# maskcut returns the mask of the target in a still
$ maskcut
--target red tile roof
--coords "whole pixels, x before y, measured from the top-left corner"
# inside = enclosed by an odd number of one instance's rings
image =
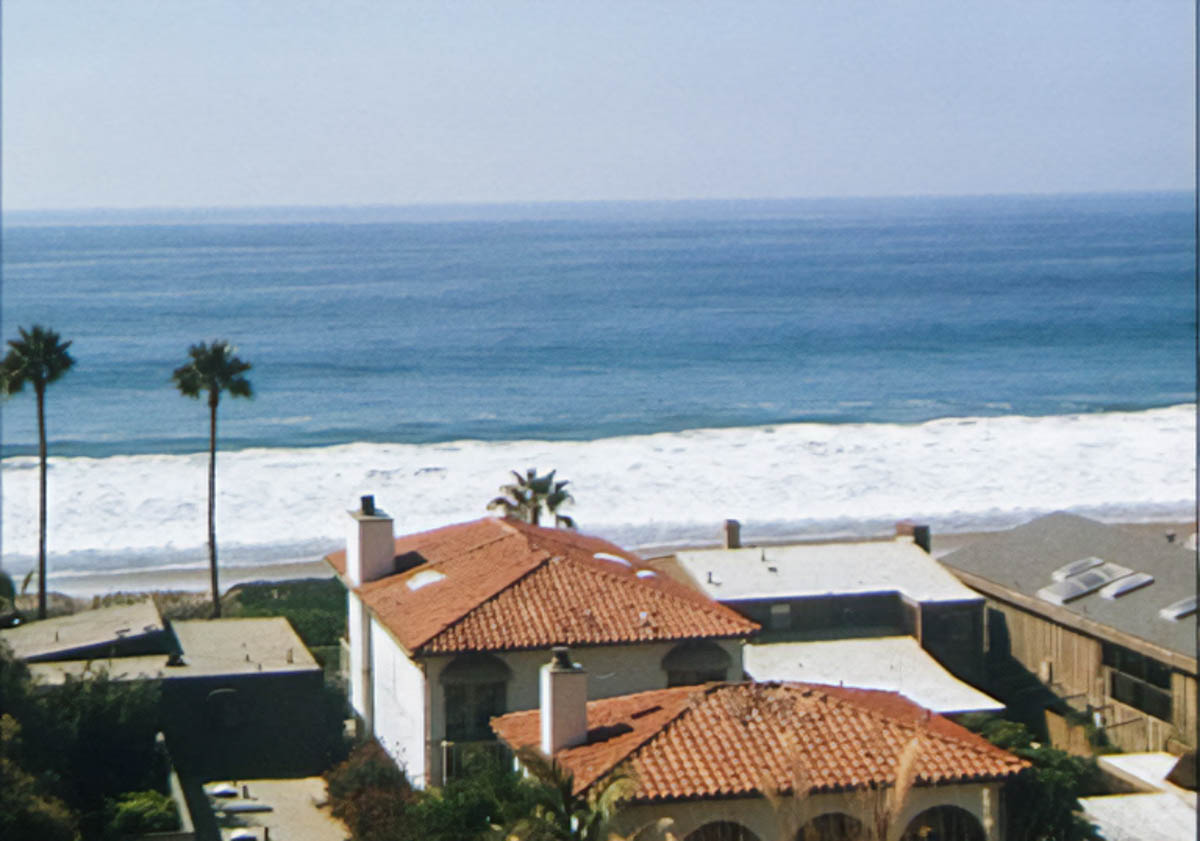
[[[573,774],[576,791],[582,791],[626,762],[637,781],[634,801],[749,796],[770,792],[790,794],[801,788],[817,793],[895,784],[898,762],[908,743],[918,739],[915,785],[998,780],[1016,773],[1029,764],[940,716],[932,714],[896,693],[799,683],[719,683],[702,686],[671,688],[594,701],[588,704],[589,741],[560,751],[555,758]],[[491,720],[494,731],[513,747],[538,746],[540,739],[539,710],[511,713]]]
[[[396,556],[416,552],[426,560],[417,567],[356,587],[365,604],[411,654],[424,654],[542,648],[557,644],[587,645],[750,635],[760,626],[698,592],[654,572],[636,556],[604,540],[571,531],[533,526],[514,520],[487,518],[396,539]],[[345,551],[339,551],[326,559],[340,574],[345,575]],[[415,579],[431,581],[413,590],[408,584]],[[445,577],[432,580],[431,570]]]

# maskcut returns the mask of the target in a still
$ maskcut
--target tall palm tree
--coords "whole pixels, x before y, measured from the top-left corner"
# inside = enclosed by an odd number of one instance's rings
[[[209,468],[208,475],[208,540],[213,607],[213,618],[220,617],[220,595],[218,580],[215,517],[215,487],[217,412],[221,393],[227,390],[232,397],[252,397],[251,383],[242,375],[253,366],[234,355],[235,348],[226,341],[216,340],[209,344],[201,343],[192,345],[188,351],[190,361],[173,372],[173,381],[182,395],[197,399],[206,391],[210,417]]]
[[[62,342],[58,332],[36,324],[28,330],[19,327],[20,339],[8,341],[9,351],[0,363],[3,391],[7,396],[22,391],[27,382],[32,385],[36,396],[39,446],[39,541],[38,564],[38,619],[44,619],[47,613],[46,592],[47,474],[47,448],[45,424],[45,394],[47,386],[57,380],[73,366],[75,360],[68,352],[71,341]]]
[[[529,468],[524,476],[512,470],[515,482],[501,486],[500,491],[505,495],[494,498],[488,505],[488,509],[503,509],[506,517],[516,518],[535,525],[539,524],[542,509],[554,517],[555,525],[575,529],[575,522],[571,517],[558,513],[559,506],[575,500],[564,488],[570,483],[564,480],[555,482],[555,470],[543,476],[538,476],[534,468]]]

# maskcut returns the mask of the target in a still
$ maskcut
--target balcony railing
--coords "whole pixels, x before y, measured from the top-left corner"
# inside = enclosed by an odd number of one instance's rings
[[[443,740],[442,745],[442,784],[448,781],[465,775],[477,761],[493,760],[503,768],[511,766],[513,756],[512,751],[502,742],[494,740],[482,741],[459,741]]]

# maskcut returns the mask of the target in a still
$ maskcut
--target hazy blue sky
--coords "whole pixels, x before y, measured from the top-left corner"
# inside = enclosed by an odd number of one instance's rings
[[[7,208],[338,204],[540,200],[811,196],[1189,189],[1193,187],[1194,9],[1192,0],[1053,0],[970,2],[815,0],[711,2],[539,2],[223,0],[5,0],[3,7],[3,201]]]

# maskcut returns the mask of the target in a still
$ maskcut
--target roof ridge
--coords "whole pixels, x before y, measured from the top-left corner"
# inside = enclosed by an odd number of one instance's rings
[[[893,690],[867,690],[851,687],[860,691],[890,695],[924,712],[926,716],[910,720],[899,716],[894,716],[865,704],[857,703],[851,698],[841,697],[823,690],[821,684],[803,684],[819,691],[834,703],[853,708],[877,721],[897,727],[914,734],[910,741],[928,737],[944,745],[957,746],[979,755],[993,756],[1004,751],[983,738],[940,714],[916,704],[901,693]],[[943,728],[948,725],[963,732],[945,732]],[[836,687],[843,690],[848,687]]]
[[[718,682],[699,686],[669,687],[657,690],[647,690],[644,694],[670,693],[674,695],[686,695],[686,699],[673,714],[655,729],[647,732],[643,738],[633,743],[603,770],[596,773],[584,782],[579,779],[575,781],[575,792],[583,791],[613,772],[624,763],[632,759],[634,754],[653,741],[661,737],[688,713],[695,709],[717,690],[730,684],[723,682]],[[607,699],[596,699],[602,701]]]
[[[484,598],[476,602],[456,617],[448,621],[427,635],[421,642],[414,646],[413,655],[420,654],[423,648],[439,636],[459,624],[465,621],[474,613],[498,598],[504,593],[526,579],[545,566],[556,557],[539,547],[535,551],[543,553],[543,557],[539,558],[520,574],[504,582]]]
[[[566,559],[575,562],[580,568],[597,575],[606,576],[619,581],[632,581],[636,586],[640,586],[651,592],[657,593],[677,601],[702,607],[712,615],[730,619],[740,619],[749,623],[757,624],[714,599],[682,584],[659,572],[643,562],[639,562],[640,568],[653,572],[659,585],[654,584],[635,574],[628,575],[597,563],[585,562],[581,559],[572,558],[568,555]]]

